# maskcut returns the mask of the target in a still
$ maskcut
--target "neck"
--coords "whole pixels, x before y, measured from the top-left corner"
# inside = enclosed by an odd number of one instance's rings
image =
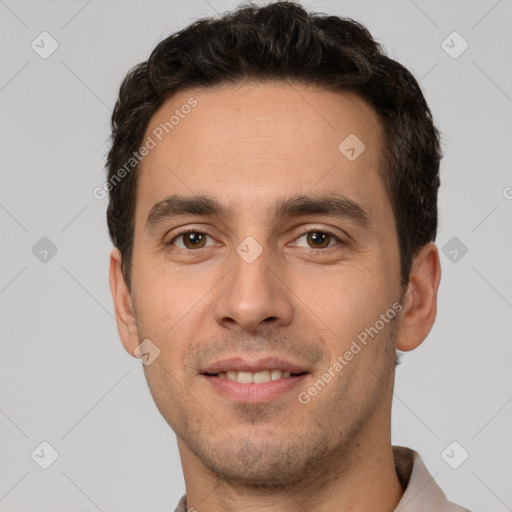
[[[332,512],[342,510],[361,512],[379,510],[385,512],[394,511],[404,492],[396,473],[391,443],[389,421],[384,421],[373,424],[371,430],[379,435],[369,436],[368,428],[361,430],[352,440],[350,444],[332,452],[322,465],[299,481],[290,485],[277,488],[246,485],[238,485],[219,479],[208,473],[179,437],[178,442],[185,478],[188,510],[215,512],[234,511],[238,512],[255,511],[289,512],[303,509],[312,512]]]

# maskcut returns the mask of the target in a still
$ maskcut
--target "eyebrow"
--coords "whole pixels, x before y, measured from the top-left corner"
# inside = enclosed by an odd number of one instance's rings
[[[369,229],[373,227],[373,223],[369,214],[365,209],[347,197],[336,194],[310,196],[300,195],[278,200],[270,209],[268,216],[278,218],[297,217],[307,215],[321,215],[350,220],[363,228]],[[171,195],[155,204],[149,212],[144,229],[151,230],[161,223],[180,216],[190,216],[194,215],[205,216],[214,216],[227,218],[236,214],[235,210],[220,203],[213,197],[203,195],[191,196]]]

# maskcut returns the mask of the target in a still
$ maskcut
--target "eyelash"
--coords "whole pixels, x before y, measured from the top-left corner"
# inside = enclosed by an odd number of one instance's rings
[[[343,245],[344,241],[338,236],[329,230],[317,228],[313,228],[306,231],[297,236],[295,240],[299,239],[305,235],[316,232],[325,234],[335,239],[338,243],[333,246],[328,246],[324,248],[314,248],[310,247],[309,249],[314,250],[314,251],[331,249],[337,245]],[[190,233],[194,233],[208,236],[213,239],[213,237],[207,233],[201,231],[193,228],[189,228],[178,233],[169,241],[164,244],[167,246],[173,246],[180,250],[190,252],[194,252],[204,248],[195,249],[191,249],[178,247],[174,246],[174,241],[185,235]]]

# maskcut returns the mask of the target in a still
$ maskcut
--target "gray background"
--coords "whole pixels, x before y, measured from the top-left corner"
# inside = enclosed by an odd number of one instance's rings
[[[0,0],[0,93],[2,158],[0,200],[1,244],[0,291],[1,338],[0,383],[0,511],[151,511],[172,510],[185,489],[174,434],[159,415],[148,391],[140,362],[127,354],[119,341],[108,283],[109,240],[105,220],[106,201],[93,198],[92,189],[103,184],[110,116],[122,78],[130,67],[147,58],[158,41],[197,18],[235,7],[239,2],[215,0],[171,1],[31,1]],[[512,1],[374,1],[314,1],[303,4],[314,10],[351,17],[364,23],[394,58],[407,65],[420,80],[444,140],[438,245],[444,248],[438,319],[426,342],[399,366],[393,408],[393,443],[415,448],[450,499],[476,511],[512,511],[512,397],[511,364],[512,273],[511,269],[512,207],[511,139],[512,75],[510,64]],[[45,60],[30,47],[43,30],[49,32],[60,46]],[[454,440],[470,455],[456,470],[450,467],[440,454]],[[51,452],[38,446],[45,440],[59,453],[56,461],[46,470],[37,465]],[[470,46],[457,59],[452,56],[464,47],[459,37],[445,39],[456,30]],[[56,255],[40,253],[47,243],[45,236],[57,247]],[[464,453],[458,447],[450,453],[452,465]],[[463,256],[461,243],[469,250]]]

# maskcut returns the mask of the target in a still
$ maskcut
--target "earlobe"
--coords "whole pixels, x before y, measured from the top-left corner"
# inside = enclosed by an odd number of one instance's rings
[[[407,351],[415,349],[424,341],[431,329],[435,320],[437,312],[437,296],[441,275],[441,270],[437,246],[433,242],[429,243],[422,247],[414,260],[410,275],[409,284],[403,300],[403,307],[396,344],[396,348],[402,351]]]
[[[126,351],[135,358],[134,351],[138,344],[138,333],[132,303],[131,296],[122,273],[122,256],[118,248],[114,248],[111,252],[110,258],[109,277],[110,287],[114,305],[117,326],[120,338]]]

